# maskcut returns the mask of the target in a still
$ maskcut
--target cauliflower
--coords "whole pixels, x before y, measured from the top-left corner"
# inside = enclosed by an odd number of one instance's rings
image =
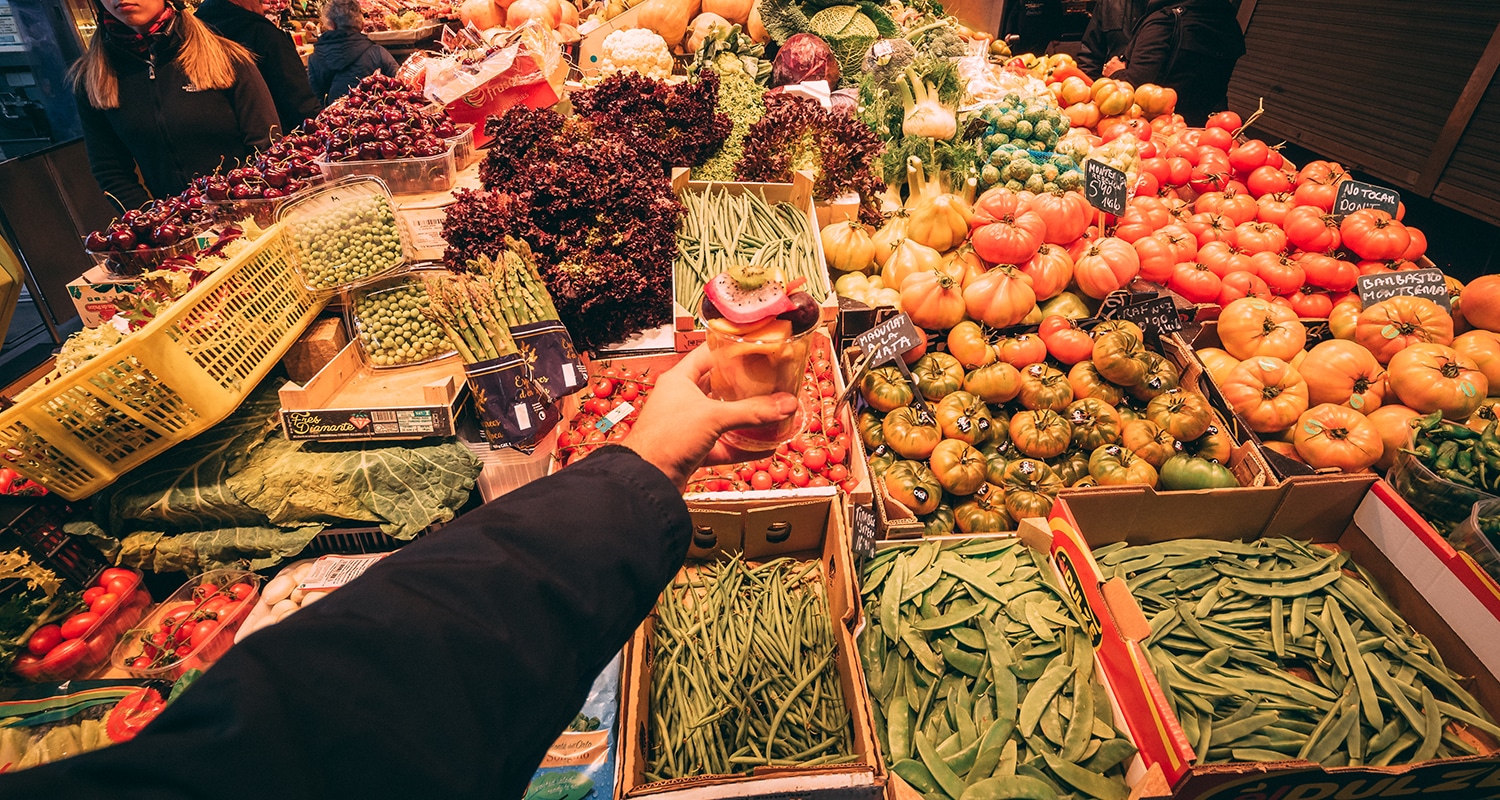
[[[599,73],[604,76],[627,70],[633,70],[647,77],[659,80],[665,80],[670,77],[673,66],[673,57],[663,37],[651,30],[642,28],[616,30],[607,35],[602,44]]]

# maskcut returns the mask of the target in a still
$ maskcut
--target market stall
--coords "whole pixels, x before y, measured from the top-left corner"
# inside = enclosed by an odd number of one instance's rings
[[[1086,78],[1067,56],[1014,54],[929,4],[612,2],[579,9],[551,0],[468,0],[456,12],[467,25],[387,78],[377,75],[263,153],[123,216],[82,243],[98,265],[76,283],[89,323],[50,365],[9,388],[0,418],[9,540],[0,556],[0,660],[17,713],[0,721],[0,772],[127,740],[185,684],[242,640],[327,596],[404,543],[631,435],[663,374],[697,346],[709,351],[711,396],[725,401],[786,391],[800,402],[791,420],[726,435],[759,458],[694,472],[684,492],[694,531],[687,562],[544,761],[528,797],[640,796],[1049,798],[1210,797],[1233,781],[1330,786],[1325,796],[1397,779],[1467,798],[1439,782],[1452,766],[1491,770],[1500,752],[1500,498],[1500,277],[1462,284],[1434,269],[1394,190],[1350,180],[1335,162],[1289,163],[1234,111],[1187,129],[1170,88]],[[101,680],[85,704],[68,680]]]

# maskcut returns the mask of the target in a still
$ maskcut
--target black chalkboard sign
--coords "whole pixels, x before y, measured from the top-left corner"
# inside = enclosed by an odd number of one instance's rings
[[[897,359],[902,354],[922,344],[923,339],[907,314],[901,313],[876,325],[855,338],[855,342],[869,357],[868,365],[872,368],[880,366]]]
[[[1162,334],[1178,331],[1182,329],[1181,320],[1172,296],[1161,296],[1142,302],[1133,303],[1120,308],[1114,314],[1115,318],[1134,322],[1144,330],[1154,330]]]
[[[1084,162],[1085,174],[1085,191],[1087,202],[1096,209],[1118,216],[1123,215],[1126,209],[1128,200],[1127,173],[1096,160],[1088,160]]]
[[[1429,299],[1451,312],[1451,301],[1443,272],[1438,268],[1410,270],[1359,276],[1357,289],[1363,308],[1397,296],[1414,296]]]
[[[853,533],[852,542],[852,548],[854,555],[862,559],[869,558],[875,556],[876,531],[876,520],[872,509],[861,505],[855,505],[852,510]]]
[[[1401,202],[1399,192],[1393,189],[1372,184],[1351,180],[1340,182],[1332,213],[1337,216],[1344,216],[1365,208],[1376,208],[1385,211],[1393,216],[1397,214]]]

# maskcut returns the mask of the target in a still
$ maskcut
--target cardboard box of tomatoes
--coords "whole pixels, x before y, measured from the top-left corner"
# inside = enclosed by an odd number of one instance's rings
[[[1172,785],[1171,796],[1183,800],[1330,800],[1334,798],[1491,797],[1500,785],[1500,761],[1493,718],[1500,704],[1500,608],[1491,585],[1479,580],[1389,485],[1368,474],[1355,479],[1279,490],[1283,501],[1268,510],[1227,500],[1212,515],[1188,516],[1136,499],[1081,495],[1061,497],[1050,517],[1053,556],[1080,605],[1089,610],[1098,659],[1114,689],[1146,766],[1160,769]],[[1169,628],[1173,613],[1146,585],[1192,585],[1191,572],[1225,552],[1252,559],[1271,552],[1277,546],[1310,564],[1284,582],[1250,580],[1227,561],[1209,567],[1217,593],[1202,616],[1185,601],[1198,630],[1188,634],[1179,604],[1177,632]],[[1233,638],[1226,651],[1185,658],[1164,654],[1194,641],[1199,634]],[[1220,691],[1203,682],[1218,680],[1219,655],[1229,655],[1228,669],[1257,677],[1224,682]],[[1169,550],[1180,539],[1196,539],[1200,558],[1185,558]],[[1263,636],[1258,621],[1224,607],[1268,607]],[[1173,699],[1198,717],[1189,727],[1173,711]],[[1271,557],[1257,573],[1289,566]],[[1359,646],[1334,653],[1331,642],[1340,640]],[[1294,739],[1300,734],[1317,740],[1305,750]],[[1285,627],[1271,621],[1279,603]],[[1270,653],[1279,637],[1285,657]],[[1282,536],[1303,543],[1273,545]],[[1276,699],[1279,691],[1305,700]],[[1357,651],[1360,665],[1347,661]]]

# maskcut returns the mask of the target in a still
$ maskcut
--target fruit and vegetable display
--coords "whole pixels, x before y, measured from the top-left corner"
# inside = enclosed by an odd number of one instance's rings
[[[813,766],[854,761],[852,718],[843,694],[838,665],[840,648],[833,631],[821,562],[781,558],[753,564],[739,557],[689,568],[665,589],[655,608],[651,629],[651,671],[645,779],[651,783],[689,776],[746,774],[760,767]]]
[[[690,313],[697,313],[704,296],[704,287],[734,265],[748,265],[783,274],[788,280],[799,280],[816,304],[826,297],[826,273],[817,253],[817,245],[806,211],[786,202],[771,204],[757,191],[734,192],[711,187],[703,191],[686,191],[682,196],[686,212],[677,235],[678,249],[674,272],[674,291],[677,304]]]
[[[114,665],[137,677],[163,677],[175,680],[191,669],[200,669],[212,664],[232,645],[234,634],[256,603],[261,576],[243,570],[225,569],[212,571],[192,579],[151,612],[142,626],[130,632],[114,649],[112,660]]]
[[[442,325],[432,315],[437,313],[432,297],[442,297],[442,291],[431,295],[424,284],[414,280],[404,280],[395,285],[361,293],[355,298],[352,319],[362,351],[373,365],[379,367],[394,367],[423,362],[453,352],[455,346]]]
[[[1124,800],[1130,794],[1123,773],[1136,752],[1102,684],[1096,678],[1093,648],[1078,608],[1058,581],[1047,556],[1012,539],[979,539],[971,541],[893,545],[863,566],[861,589],[867,625],[859,641],[882,752],[891,771],[926,797],[965,798],[1022,797],[1043,800],[1066,797]]]
[[[1131,322],[1105,321],[1088,332],[1062,317],[1048,317],[1036,334],[994,337],[972,321],[957,323],[947,335],[947,351],[926,352],[910,364],[915,386],[894,366],[875,367],[860,380],[863,407],[856,423],[869,457],[871,475],[888,494],[917,516],[930,534],[1009,531],[1021,517],[1044,516],[1062,488],[1138,484],[1166,491],[1234,487],[1241,483],[1229,466],[1235,445],[1204,394],[1181,385],[1181,371],[1171,359],[1145,348],[1143,332]]]
[[[542,281],[530,252],[524,243],[507,239],[506,248],[493,257],[481,256],[468,262],[464,273],[428,274],[422,278],[422,287],[428,303],[419,312],[427,322],[436,324],[445,342],[456,348],[466,363],[478,363],[518,352],[510,329],[521,325],[558,319],[558,313]]]
[[[141,585],[141,573],[128,569],[104,569],[82,594],[82,605],[57,622],[37,627],[26,641],[25,651],[17,656],[11,666],[11,672],[29,681],[57,681],[86,674],[107,661],[110,653],[123,633],[135,626],[151,603],[150,595]]]
[[[1386,766],[1478,753],[1478,747],[1459,732],[1469,727],[1500,738],[1500,728],[1475,698],[1458,684],[1465,678],[1447,669],[1435,644],[1410,626],[1346,552],[1319,544],[1276,537],[1247,542],[1186,539],[1136,546],[1119,543],[1094,549],[1106,576],[1123,577],[1150,620],[1151,636],[1142,643],[1157,679],[1200,762],[1309,760],[1326,766]]]

